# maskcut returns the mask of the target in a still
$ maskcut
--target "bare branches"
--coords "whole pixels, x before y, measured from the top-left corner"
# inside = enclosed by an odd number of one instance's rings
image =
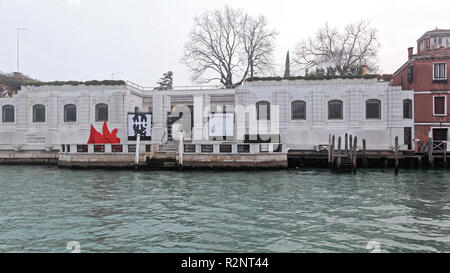
[[[255,19],[247,15],[244,17],[244,29],[242,37],[245,52],[248,59],[247,63],[249,71],[249,76],[252,77],[259,73],[271,72],[273,63],[272,58],[274,47],[274,41],[278,33],[274,30],[268,30],[267,21],[263,15]]]
[[[226,6],[222,9],[214,11],[208,11],[194,19],[194,27],[190,34],[189,40],[185,45],[185,51],[182,60],[188,67],[191,71],[193,80],[201,83],[205,83],[217,80],[228,88],[240,83],[249,75],[253,76],[257,73],[263,73],[271,69],[274,38],[278,34],[273,30],[267,30],[267,22],[265,17],[261,16],[255,19],[239,10],[232,9]]]
[[[336,28],[332,28],[327,24],[319,29],[314,39],[310,38],[302,41],[298,44],[294,53],[294,63],[298,65],[301,70],[309,70],[322,67],[332,67],[339,75],[353,74],[365,64],[369,71],[376,71],[376,59],[379,45],[377,37],[377,30],[371,27],[369,21],[359,21],[346,27],[342,34]]]

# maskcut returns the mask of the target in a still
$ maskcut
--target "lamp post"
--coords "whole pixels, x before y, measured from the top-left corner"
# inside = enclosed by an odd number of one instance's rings
[[[19,59],[20,61],[19,56],[20,56],[19,52],[20,50],[19,43],[19,39],[20,31],[24,31],[28,29],[24,28],[17,28],[17,72],[20,72],[20,64]]]

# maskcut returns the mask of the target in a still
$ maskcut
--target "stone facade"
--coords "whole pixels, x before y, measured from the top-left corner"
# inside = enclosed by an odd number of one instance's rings
[[[375,79],[357,79],[349,80],[337,79],[308,81],[304,80],[275,82],[271,81],[248,82],[234,89],[218,89],[198,88],[167,90],[157,90],[139,88],[134,85],[69,86],[42,86],[38,87],[24,86],[15,97],[0,99],[0,109],[7,105],[14,106],[14,121],[0,123],[0,151],[59,151],[62,145],[86,144],[89,138],[91,124],[101,133],[103,122],[96,121],[96,105],[105,103],[108,107],[108,126],[110,130],[117,129],[121,144],[136,144],[127,140],[127,114],[135,111],[152,113],[152,140],[141,141],[142,145],[158,146],[168,142],[170,130],[168,120],[179,111],[184,113],[171,127],[173,140],[177,140],[179,131],[174,132],[176,125],[183,130],[185,143],[202,144],[216,144],[224,141],[209,138],[209,112],[220,110],[224,106],[235,115],[234,122],[234,135],[226,141],[236,144],[246,142],[245,134],[267,134],[279,135],[281,139],[273,139],[269,142],[283,144],[281,153],[285,153],[289,149],[314,149],[316,145],[327,144],[329,133],[339,136],[348,133],[367,140],[368,149],[388,150],[392,148],[395,136],[399,136],[400,144],[404,143],[404,127],[413,127],[412,119],[402,119],[402,102],[406,99],[413,99],[412,92],[402,91],[400,87],[392,87],[386,82],[379,82]],[[263,100],[270,103],[271,111],[271,121],[257,120],[255,113],[256,103]],[[291,103],[299,99],[306,103],[306,116],[304,120],[292,120],[291,115]],[[343,119],[328,119],[328,104],[329,100],[340,100],[343,105]],[[366,119],[366,100],[377,99],[380,103],[380,117],[375,119]],[[68,103],[76,106],[76,122],[64,122],[64,107]],[[33,122],[33,106],[38,104],[45,106],[45,122]]]
[[[336,79],[332,80],[262,81],[247,83],[236,89],[236,104],[249,105],[255,106],[258,101],[267,101],[271,103],[272,112],[278,115],[279,126],[268,125],[271,127],[278,127],[281,137],[281,142],[291,149],[311,150],[318,144],[328,144],[329,133],[339,136],[343,136],[347,133],[367,140],[367,149],[389,150],[394,146],[394,138],[398,135],[400,144],[405,143],[404,134],[404,129],[413,127],[412,119],[403,119],[403,100],[408,99],[413,100],[413,95],[411,91],[402,91],[400,87],[392,87],[388,82],[379,82],[375,79]],[[328,102],[332,100],[340,100],[343,105],[343,119],[328,119]],[[379,118],[366,118],[366,104],[367,100],[378,100],[381,104],[381,114]],[[293,120],[292,115],[292,102],[301,100],[306,103],[306,119]],[[237,120],[244,120],[243,115],[237,112]],[[261,122],[254,119],[249,121],[250,124]],[[401,149],[407,149],[404,144]],[[268,122],[273,123],[274,119]]]

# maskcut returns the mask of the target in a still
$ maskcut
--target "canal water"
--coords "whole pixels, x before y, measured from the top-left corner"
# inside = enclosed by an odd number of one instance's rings
[[[450,252],[450,180],[448,172],[441,170],[400,170],[400,176],[395,176],[393,170],[360,170],[357,175],[344,174],[338,175],[325,169],[235,172],[189,171],[180,172],[174,171],[149,172],[97,170],[81,171],[35,166],[0,166],[0,252],[71,252],[67,247],[68,242],[79,243],[81,252],[370,252],[374,250],[384,252]]]

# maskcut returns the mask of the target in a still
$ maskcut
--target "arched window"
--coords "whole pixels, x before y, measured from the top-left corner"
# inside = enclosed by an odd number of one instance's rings
[[[76,122],[77,120],[76,105],[71,104],[67,104],[65,105],[64,106],[64,122]]]
[[[306,118],[306,103],[305,101],[297,100],[298,101],[293,101],[291,104],[291,119],[294,120],[305,120]]]
[[[328,102],[328,119],[343,119],[343,102],[340,100],[332,100]]]
[[[406,100],[403,100],[403,118],[406,119],[412,119],[412,100],[408,99],[404,99]]]
[[[381,101],[377,99],[370,99],[366,101],[366,119],[381,119]]]
[[[33,122],[45,122],[45,106],[40,104],[38,104],[33,106]]]
[[[256,103],[257,116],[257,120],[270,120],[270,103],[266,101],[260,101]]]
[[[14,110],[14,106],[10,105],[4,105],[2,108],[2,122],[5,123],[11,123],[15,121]]]
[[[102,103],[95,105],[95,121],[97,122],[108,121],[108,105],[103,103]]]

